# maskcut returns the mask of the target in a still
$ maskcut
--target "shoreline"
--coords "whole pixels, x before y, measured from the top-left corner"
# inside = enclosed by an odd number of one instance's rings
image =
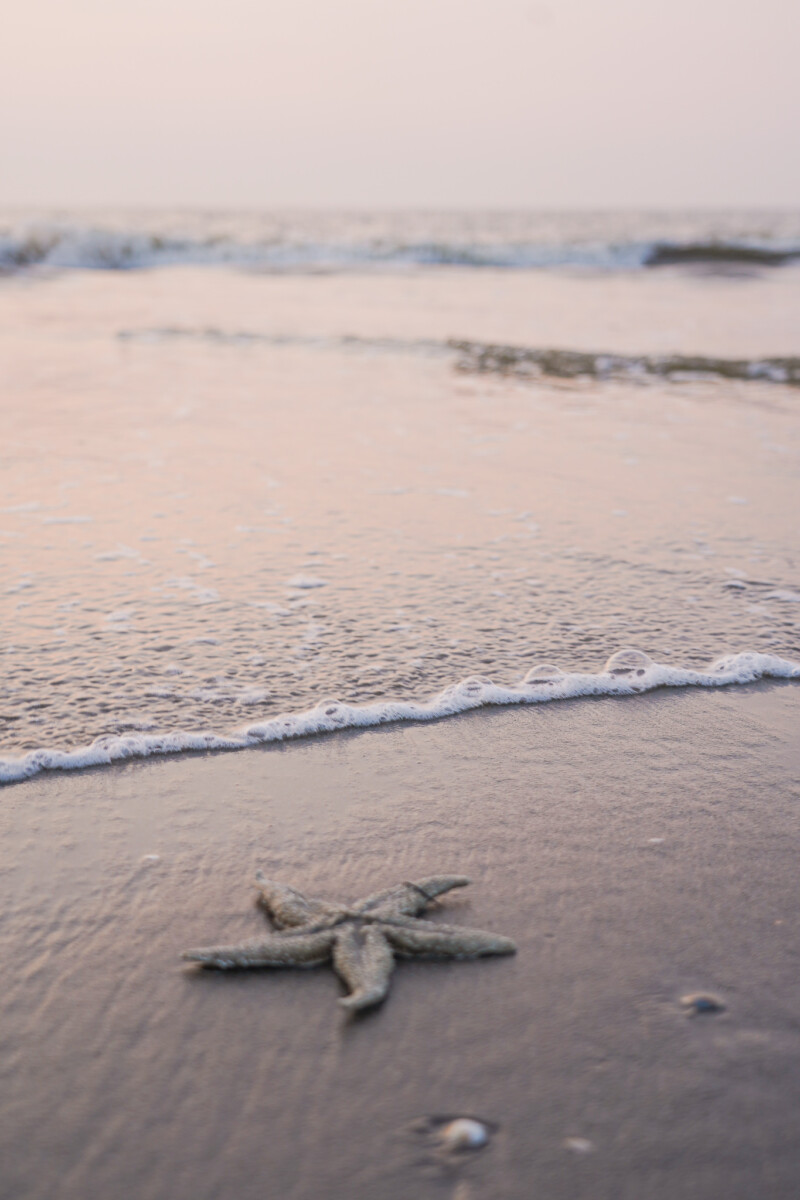
[[[566,673],[548,663],[532,668],[518,687],[503,686],[475,676],[449,686],[426,701],[390,700],[378,704],[356,705],[328,699],[299,714],[284,713],[227,733],[177,731],[161,734],[103,735],[87,746],[72,750],[40,748],[20,756],[0,757],[0,787],[25,781],[41,772],[82,769],[134,758],[161,757],[180,753],[233,751],[352,729],[367,728],[402,722],[436,721],[482,708],[530,705],[588,697],[629,697],[665,688],[714,688],[748,684],[768,679],[800,679],[800,664],[772,655],[748,652],[718,658],[705,672],[655,663],[640,651],[628,649],[612,655],[602,673]]]

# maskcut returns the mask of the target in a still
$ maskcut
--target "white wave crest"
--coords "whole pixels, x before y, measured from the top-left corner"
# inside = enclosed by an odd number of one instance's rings
[[[483,677],[470,677],[445,689],[426,701],[387,700],[361,706],[329,699],[304,712],[282,715],[226,733],[178,732],[161,734],[135,733],[119,736],[103,735],[88,746],[73,750],[41,748],[18,757],[0,758],[0,784],[16,783],[46,770],[69,770],[107,764],[126,759],[184,752],[233,750],[346,729],[370,727],[393,722],[436,720],[481,707],[539,703],[585,696],[629,696],[664,687],[715,687],[750,683],[763,678],[800,679],[800,663],[756,652],[746,652],[717,659],[703,671],[658,664],[638,650],[626,649],[613,654],[600,673],[565,673],[549,663],[533,667],[517,686],[503,686]]]

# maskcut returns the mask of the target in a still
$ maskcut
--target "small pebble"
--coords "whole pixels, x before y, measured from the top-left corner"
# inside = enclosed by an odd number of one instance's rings
[[[726,1005],[722,1000],[712,994],[704,993],[688,994],[681,998],[681,1004],[687,1011],[688,1015],[713,1014],[725,1011]]]
[[[161,856],[157,854],[147,854],[142,857],[141,861],[144,863],[155,863],[161,861]]]
[[[588,1139],[577,1137],[570,1137],[565,1139],[563,1144],[564,1148],[574,1153],[583,1155],[592,1152],[594,1148],[594,1144]]]
[[[489,1139],[489,1129],[480,1122],[470,1118],[461,1117],[453,1120],[442,1126],[438,1132],[439,1139],[444,1148],[450,1151],[474,1150],[485,1146]]]

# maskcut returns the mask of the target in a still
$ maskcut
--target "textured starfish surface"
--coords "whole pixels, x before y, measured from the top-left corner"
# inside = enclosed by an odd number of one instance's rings
[[[379,1003],[386,997],[395,956],[469,958],[487,955],[515,953],[516,947],[510,939],[467,928],[428,923],[417,918],[436,897],[471,882],[464,876],[437,876],[417,882],[405,882],[348,906],[306,897],[289,886],[267,879],[258,871],[256,879],[260,903],[272,920],[274,931],[261,938],[238,944],[185,951],[182,958],[211,968],[224,969],[311,965],[329,961],[350,992],[339,1003],[349,1011],[357,1011]]]

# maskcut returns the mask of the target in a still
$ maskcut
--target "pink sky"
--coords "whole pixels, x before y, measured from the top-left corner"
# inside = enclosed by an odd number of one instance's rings
[[[403,0],[141,0],[17,0],[16,13],[4,19],[0,106],[0,203],[435,206],[790,205],[799,203],[800,3],[791,0]]]

